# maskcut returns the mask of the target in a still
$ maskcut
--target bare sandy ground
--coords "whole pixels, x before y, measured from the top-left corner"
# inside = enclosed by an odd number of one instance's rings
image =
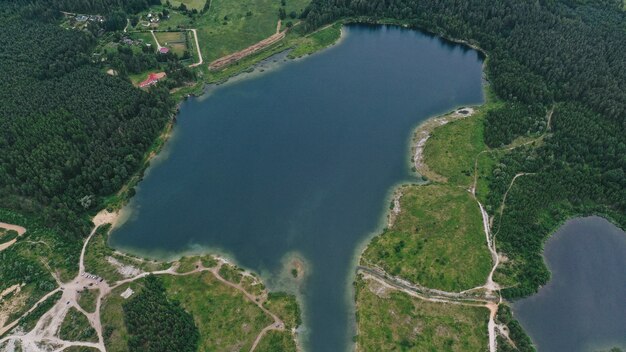
[[[4,228],[3,229],[16,231],[18,234],[18,236],[22,236],[26,231],[24,227],[16,225],[0,222],[0,228]],[[0,244],[0,251],[4,250],[14,244],[17,240],[17,238],[10,241]]]

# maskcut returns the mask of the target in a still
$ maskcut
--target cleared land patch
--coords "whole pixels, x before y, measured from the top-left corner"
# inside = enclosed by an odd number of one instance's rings
[[[59,336],[62,340],[73,341],[98,342],[97,334],[93,327],[90,324],[86,316],[76,309],[71,307],[64,319],[60,329]]]
[[[481,113],[474,116],[457,120],[435,129],[426,143],[424,149],[424,161],[432,171],[447,178],[447,182],[461,186],[468,187],[473,183],[474,165],[475,158],[481,151],[486,149],[483,139],[483,117]]]
[[[395,291],[388,292],[377,286],[376,282],[365,280],[359,277],[355,283],[356,288],[358,335],[356,339],[358,351],[485,351],[487,344],[487,332],[488,310],[482,307],[476,307],[430,302],[411,297],[407,294]]]
[[[254,352],[296,352],[297,348],[295,342],[291,333],[287,331],[279,331],[271,330],[266,333],[261,340],[257,346]]]
[[[391,227],[372,240],[363,255],[362,265],[373,264],[379,266],[392,275],[401,277],[426,287],[450,291],[461,291],[483,284],[491,268],[491,261],[485,241],[479,207],[469,192],[459,187],[441,184],[431,184],[420,186],[407,186],[402,188],[402,195],[400,199],[400,211]]]
[[[243,350],[248,351],[261,330],[272,323],[272,319],[256,306],[245,298],[241,292],[227,286],[220,282],[209,272],[204,272],[183,277],[161,276],[167,290],[168,296],[179,301],[182,307],[193,315],[200,333],[200,350],[222,351]]]
[[[175,54],[181,58],[184,54],[184,53],[189,51],[187,44],[187,31],[181,32],[155,32],[158,41],[161,46],[167,47]]]
[[[204,7],[208,0],[170,0],[169,2],[171,3],[173,7],[178,8],[181,4],[185,4],[185,6],[189,9],[195,9],[199,11],[201,11]],[[168,1],[166,0],[165,0],[161,2],[164,4]]]

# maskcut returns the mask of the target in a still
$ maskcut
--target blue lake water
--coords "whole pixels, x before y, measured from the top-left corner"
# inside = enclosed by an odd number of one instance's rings
[[[539,352],[575,352],[606,351],[615,346],[626,350],[626,233],[604,219],[597,217],[571,219],[559,229],[546,243],[544,255],[552,276],[550,281],[535,295],[515,303],[513,308],[515,315],[536,344]]]
[[[279,67],[249,79],[239,80],[212,89],[210,95],[192,99],[182,104],[174,136],[148,172],[127,209],[131,214],[127,222],[112,233],[112,246],[145,255],[169,256],[202,248],[226,253],[243,266],[261,273],[271,286],[281,286],[280,273],[285,256],[295,253],[305,260],[307,276],[300,289],[305,312],[305,346],[308,351],[325,352],[346,350],[354,333],[351,281],[357,252],[368,237],[381,228],[390,190],[399,182],[412,181],[409,163],[409,142],[412,131],[421,121],[459,106],[483,103],[482,59],[477,52],[413,30],[384,26],[351,25],[344,28],[344,37],[340,44],[304,59],[281,63]]]

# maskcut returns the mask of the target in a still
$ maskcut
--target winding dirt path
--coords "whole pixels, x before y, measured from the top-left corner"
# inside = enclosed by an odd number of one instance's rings
[[[8,230],[16,231],[18,233],[18,237],[23,235],[26,231],[24,227],[16,225],[0,222],[0,228]],[[2,251],[8,248],[12,245],[17,241],[17,238],[11,240],[4,243],[0,244],[0,251]]]

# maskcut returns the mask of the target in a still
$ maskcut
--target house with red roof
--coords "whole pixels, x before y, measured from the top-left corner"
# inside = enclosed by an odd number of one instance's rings
[[[170,50],[170,49],[166,47],[162,47],[159,49],[159,53],[162,54],[167,54]]]

